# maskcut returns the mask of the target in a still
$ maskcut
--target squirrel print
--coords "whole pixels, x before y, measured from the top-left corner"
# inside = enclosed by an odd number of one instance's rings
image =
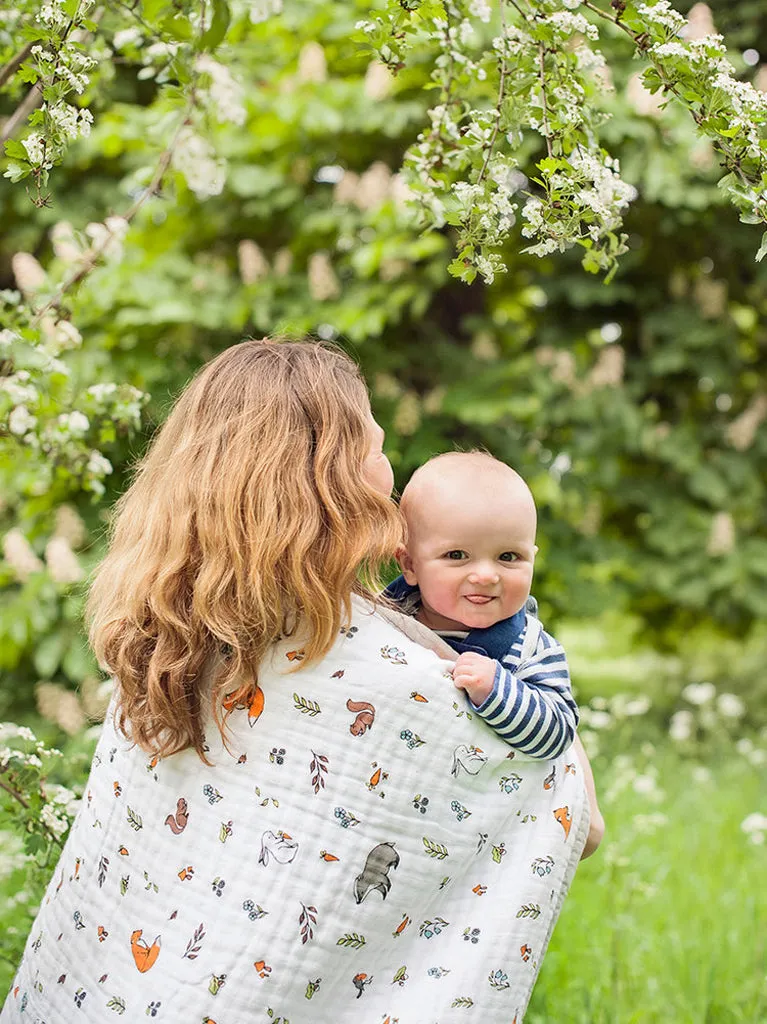
[[[349,699],[346,705],[349,711],[356,714],[355,720],[350,726],[350,731],[354,736],[362,735],[372,726],[375,716],[375,709],[373,705],[367,702],[361,701],[356,702]]]
[[[184,830],[188,822],[188,807],[185,799],[182,797],[178,799],[175,815],[170,814],[165,818],[165,823],[171,830],[174,835],[180,835]]]

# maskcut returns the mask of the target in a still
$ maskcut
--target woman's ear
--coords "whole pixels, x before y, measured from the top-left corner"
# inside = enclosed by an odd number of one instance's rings
[[[399,564],[406,582],[412,586],[417,585],[417,578],[414,569],[412,559],[407,549],[404,545],[400,545],[395,554],[395,556]]]

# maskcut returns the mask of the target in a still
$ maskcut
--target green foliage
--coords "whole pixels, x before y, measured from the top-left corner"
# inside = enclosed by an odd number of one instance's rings
[[[32,722],[36,703],[57,726],[77,735],[97,704],[97,671],[85,644],[81,622],[84,582],[104,550],[110,508],[171,401],[197,366],[246,335],[333,338],[356,356],[366,376],[400,487],[429,455],[454,447],[485,446],[528,478],[541,511],[535,591],[545,619],[572,654],[580,701],[603,700],[618,742],[590,727],[600,792],[609,787],[616,754],[662,738],[680,709],[695,713],[687,746],[661,763],[684,780],[693,758],[723,757],[742,731],[753,745],[767,714],[761,625],[767,610],[767,525],[764,520],[767,269],[752,260],[762,232],[737,222],[717,181],[723,173],[710,140],[726,140],[729,128],[721,109],[695,130],[702,95],[686,77],[681,106],[639,89],[635,41],[608,24],[600,42],[615,86],[589,112],[599,124],[599,148],[619,159],[622,179],[638,193],[622,224],[599,235],[608,263],[628,246],[609,285],[584,274],[574,251],[543,259],[524,253],[523,219],[504,225],[508,241],[497,247],[502,205],[489,229],[477,214],[479,196],[451,187],[464,173],[481,176],[487,151],[461,136],[454,168],[443,173],[444,223],[424,233],[398,168],[433,120],[436,41],[427,37],[442,3],[380,5],[297,0],[273,18],[276,0],[208,4],[205,19],[192,3],[145,0],[134,13],[111,2],[85,18],[77,51],[96,57],[85,93],[60,92],[50,100],[94,113],[92,132],[63,139],[50,169],[30,161],[24,140],[51,130],[39,108],[13,130],[0,202],[0,537],[0,717]],[[532,173],[516,186],[558,213],[552,224],[589,227],[570,205],[573,179],[559,180],[570,125],[562,93],[549,108],[562,150],[549,153],[543,136],[526,128],[512,158]],[[1,77],[27,42],[37,42],[36,4],[25,0],[0,20],[0,117],[7,127],[37,75],[62,76],[25,58],[12,76]],[[42,833],[41,846],[1,881],[0,927],[16,928],[8,952],[15,957],[56,851]],[[711,722],[679,696],[686,686],[711,680],[745,700],[748,719]],[[763,4],[712,4],[714,21],[742,49],[767,36]],[[688,803],[682,782],[667,803],[673,827],[644,866],[645,876],[665,877],[664,846],[686,842],[690,806],[701,821],[708,797]],[[460,113],[493,131],[497,85],[468,75],[460,82]],[[557,949],[552,950],[530,1016],[565,1020]],[[603,966],[613,954],[594,947],[601,1006],[629,1006],[638,986],[622,952],[613,971],[623,987],[610,1004]],[[76,789],[84,784],[89,740],[75,737],[68,744],[55,781]],[[29,819],[8,791],[0,828],[6,850],[21,856]],[[506,136],[533,82],[517,68],[501,113]],[[720,778],[743,792],[732,815],[754,811],[757,799],[741,765]],[[593,885],[565,919],[603,928],[583,907],[591,899],[611,919],[609,893],[598,903]],[[733,870],[753,870],[739,838],[718,853]],[[356,22],[395,13],[398,36],[380,27],[364,41]],[[19,789],[40,809],[42,773],[35,765]],[[573,70],[570,49],[545,56],[545,73]],[[651,697],[650,711],[633,719],[622,693]],[[655,925],[633,909],[620,919],[643,936]],[[738,1004],[742,1020],[764,1012],[750,990]],[[482,250],[491,270],[506,269],[489,287],[476,272]],[[562,990],[594,1011],[585,985]],[[663,975],[643,938],[643,964]],[[10,894],[29,892],[24,918]],[[480,49],[492,39],[489,28],[475,34]],[[578,246],[593,270],[594,246]],[[752,72],[732,54],[744,82]],[[665,980],[658,990],[680,1007]],[[493,156],[512,157],[501,139]],[[396,75],[371,58],[374,48]],[[646,71],[645,86],[664,83]]]

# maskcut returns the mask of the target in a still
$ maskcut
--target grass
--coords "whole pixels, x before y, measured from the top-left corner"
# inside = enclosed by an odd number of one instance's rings
[[[735,754],[712,766],[709,782],[696,781],[692,766],[667,748],[654,756],[665,798],[651,806],[629,788],[603,805],[608,831],[601,850],[581,865],[554,934],[526,1018],[526,1024],[742,1024],[767,1023],[767,886],[765,882],[765,846],[754,846],[740,828],[741,820],[754,811],[764,811],[767,771],[750,766]],[[642,817],[648,813],[662,812],[668,820],[654,831],[641,831]],[[600,757],[595,764],[599,787],[607,790]]]

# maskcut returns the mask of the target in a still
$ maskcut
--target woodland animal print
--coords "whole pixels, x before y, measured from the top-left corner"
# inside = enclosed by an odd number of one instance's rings
[[[206,723],[206,766],[191,749],[160,760],[119,735],[109,711],[81,806],[46,894],[11,991],[0,1015],[0,1024],[103,1024],[153,1019],[159,1024],[481,1024],[491,1021],[522,1022],[530,993],[587,835],[588,809],[583,779],[571,750],[548,762],[517,754],[475,715],[469,720],[446,673],[450,663],[421,647],[355,597],[353,617],[324,661],[287,674],[304,652],[299,639],[277,644],[260,669],[258,691],[247,699],[226,698],[227,744],[212,719]]]

